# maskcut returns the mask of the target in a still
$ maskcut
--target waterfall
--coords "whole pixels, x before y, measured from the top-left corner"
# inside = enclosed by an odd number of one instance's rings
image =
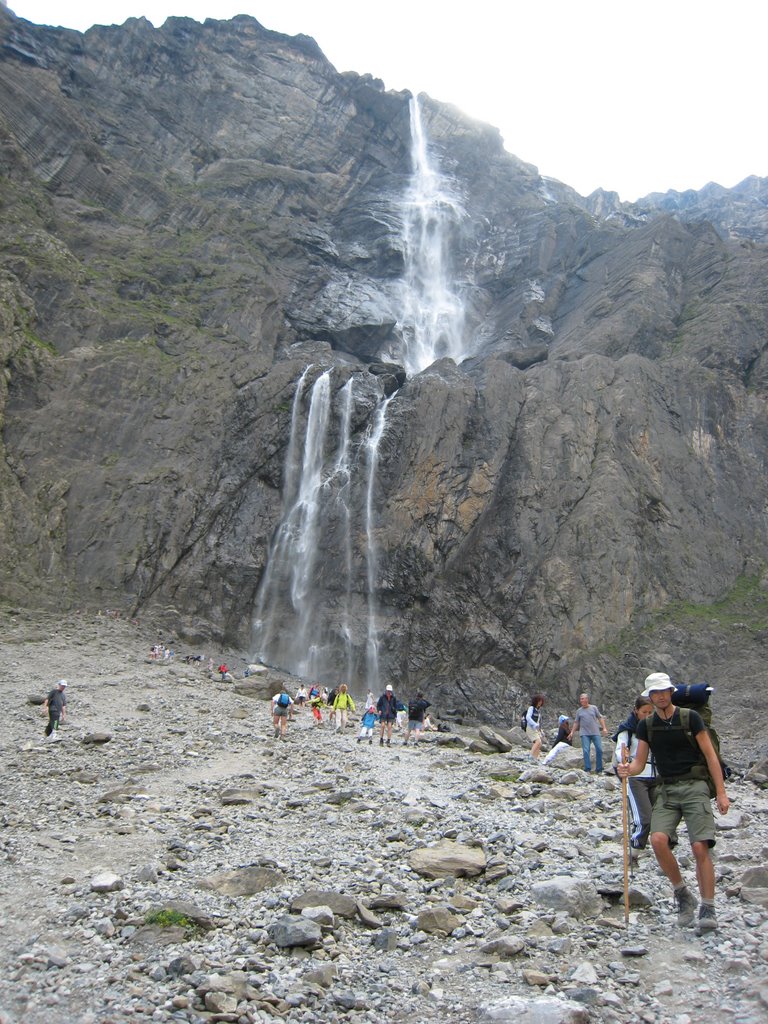
[[[429,152],[417,97],[410,100],[412,174],[403,204],[403,239],[405,266],[402,290],[402,314],[399,324],[402,341],[400,357],[409,375],[419,372],[441,357],[452,357],[458,364],[470,354],[465,335],[465,313],[463,301],[453,286],[455,278],[450,253],[456,250],[456,233],[466,214],[454,191],[450,180],[440,172]]]
[[[318,519],[321,511],[324,453],[330,410],[330,369],[319,376],[312,388],[298,497],[293,512],[294,551],[291,577],[291,599],[298,618],[294,646],[299,658],[297,674],[305,675],[314,671],[317,652],[313,630],[315,610],[313,587],[314,569],[318,551]]]
[[[367,596],[368,619],[366,651],[366,666],[367,688],[375,693],[379,692],[378,636],[376,594],[378,563],[378,553],[375,530],[376,526],[374,506],[376,475],[378,464],[380,444],[385,430],[387,409],[392,397],[389,397],[379,406],[374,424],[365,442],[367,461],[367,471],[365,517],[366,544]]]
[[[350,456],[351,438],[351,422],[353,403],[353,386],[354,378],[350,378],[341,390],[341,409],[339,446],[333,474],[338,483],[336,495],[343,545],[343,560],[346,584],[340,627],[344,647],[345,661],[345,682],[351,687],[353,680],[354,655],[352,641],[352,625],[350,617],[350,609],[352,597],[353,562],[352,547],[352,480]]]
[[[304,372],[297,385],[291,416],[291,432],[286,456],[284,486],[284,514],[271,548],[259,594],[254,629],[260,657],[300,675],[316,674],[318,653],[317,630],[317,602],[314,587],[315,567],[319,549],[320,521],[325,483],[323,469],[331,406],[330,369],[321,374],[312,386],[301,461],[298,457],[302,400],[309,366]],[[290,597],[291,628],[276,636],[279,626],[278,618],[283,610],[286,592]]]

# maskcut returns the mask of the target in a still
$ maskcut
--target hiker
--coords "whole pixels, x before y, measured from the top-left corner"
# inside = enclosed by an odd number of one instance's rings
[[[309,703],[316,726],[322,724],[322,714],[321,710],[324,705],[324,702],[320,693],[316,691],[314,696],[311,697]]]
[[[729,807],[720,760],[701,716],[693,710],[687,710],[688,732],[683,726],[681,711],[671,702],[675,688],[667,673],[653,673],[646,678],[643,694],[652,700],[654,713],[637,725],[637,752],[632,763],[616,767],[620,778],[630,778],[641,775],[651,750],[661,782],[651,816],[650,839],[658,864],[671,883],[678,909],[678,926],[688,927],[694,922],[697,900],[683,880],[678,862],[671,850],[678,823],[684,818],[696,865],[696,875],[701,901],[697,927],[699,935],[717,930],[715,907],[715,873],[710,851],[715,844],[715,827],[711,804],[710,783],[720,812],[726,815]]]
[[[640,774],[629,779],[628,791],[628,801],[632,817],[633,825],[630,837],[630,857],[635,864],[639,857],[639,851],[646,848],[650,832],[651,814],[659,782],[656,771],[653,755],[649,753],[645,767]],[[616,767],[622,763],[622,746],[627,750],[629,764],[636,758],[638,746],[637,727],[639,723],[653,713],[654,709],[651,699],[645,696],[641,696],[636,699],[633,710],[628,717],[619,727],[614,737],[616,741],[614,760]]]
[[[66,690],[69,682],[65,679],[59,679],[55,687],[49,693],[42,707],[48,712],[48,722],[45,729],[45,736],[56,740],[60,738],[58,734],[59,724],[66,720],[66,707],[67,703]]]
[[[295,703],[298,705],[298,709],[302,710],[307,700],[307,692],[305,687],[303,684],[298,688],[295,699]]]
[[[597,707],[589,703],[589,698],[586,693],[582,693],[579,698],[580,706],[574,717],[573,724],[568,737],[571,741],[574,732],[578,729],[580,735],[584,762],[584,772],[591,773],[591,766],[590,745],[595,746],[596,773],[601,774],[603,770],[603,754],[600,733],[607,736],[608,732],[604,718]]]
[[[396,702],[396,712],[395,727],[398,732],[406,728],[408,717],[408,709],[405,703],[398,699]]]
[[[330,709],[328,717],[329,723],[335,725],[336,717],[335,706],[335,701],[339,691],[339,687],[335,687],[328,693],[324,693],[324,700]]]
[[[538,760],[541,750],[542,743],[541,720],[541,709],[545,702],[544,696],[540,694],[534,694],[531,699],[531,703],[527,710],[525,718],[527,737],[532,740],[530,755],[534,760]]]
[[[355,705],[346,684],[342,684],[339,688],[338,692],[333,702],[333,711],[336,716],[336,720],[335,731],[342,731],[346,728],[349,711],[355,712]]]
[[[572,746],[569,736],[571,730],[569,717],[561,714],[558,721],[558,730],[554,744],[543,760],[543,764],[548,764],[561,752],[568,749]]]
[[[424,718],[426,710],[431,706],[430,702],[426,701],[422,693],[418,692],[415,700],[409,703],[408,708],[408,721],[404,739],[404,745],[407,745],[412,731],[415,735],[415,743],[419,742],[424,725]]]
[[[373,728],[378,720],[378,716],[373,694],[369,691],[368,697],[364,714],[361,720],[361,728],[357,741],[358,745],[363,739],[367,739],[370,745],[373,741]]]
[[[384,692],[379,698],[376,705],[380,720],[381,725],[380,736],[380,746],[384,745],[385,731],[387,735],[387,746],[391,746],[391,742],[393,725],[396,719],[397,711],[397,700],[394,694],[392,686],[388,684]]]
[[[272,697],[272,709],[274,732],[274,737],[284,739],[286,734],[288,717],[293,705],[293,701],[289,694],[285,691],[280,691]]]

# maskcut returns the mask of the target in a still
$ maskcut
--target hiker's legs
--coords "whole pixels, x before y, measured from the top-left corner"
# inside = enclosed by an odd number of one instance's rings
[[[630,778],[628,789],[628,801],[632,816],[633,824],[631,835],[631,846],[635,849],[642,849],[646,847],[649,834],[652,809],[648,779]]]
[[[598,735],[596,736],[592,736],[591,739],[595,748],[596,764],[596,773],[600,775],[603,771],[603,760],[602,737]]]
[[[678,862],[672,852],[669,836],[665,833],[653,832],[650,838],[651,844],[659,866],[674,888],[678,888],[683,882]]]
[[[531,749],[531,758],[538,759],[540,755],[542,743],[542,738],[540,730],[537,730],[536,736],[533,742]]]
[[[708,842],[692,842],[691,846],[696,862],[696,871],[697,881],[701,897],[705,900],[713,900],[715,896],[715,872]]]
[[[590,772],[591,768],[590,751],[590,737],[582,735],[581,738],[581,743],[583,755],[584,769],[586,772]]]

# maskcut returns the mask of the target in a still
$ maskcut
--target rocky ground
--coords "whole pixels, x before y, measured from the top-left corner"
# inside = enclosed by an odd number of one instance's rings
[[[4,710],[0,731],[5,766],[0,835],[0,1022],[114,1024],[125,1021],[388,1021],[693,1024],[716,1015],[727,1024],[759,1024],[768,1014],[768,797],[746,778],[731,781],[732,812],[717,824],[718,933],[704,937],[677,928],[668,886],[647,856],[632,877],[630,921],[625,928],[622,894],[621,793],[613,776],[586,776],[573,755],[546,770],[530,765],[522,740],[505,753],[486,754],[467,749],[472,734],[430,734],[418,748],[356,744],[354,728],[341,735],[313,726],[308,711],[296,717],[284,742],[274,740],[262,688],[221,683],[204,668],[172,663],[146,661],[154,637],[137,625],[96,616],[73,617],[65,622],[7,611],[0,616]],[[40,700],[60,675],[69,678],[69,719],[58,743],[44,742]],[[692,861],[685,855],[685,874],[693,881]]]

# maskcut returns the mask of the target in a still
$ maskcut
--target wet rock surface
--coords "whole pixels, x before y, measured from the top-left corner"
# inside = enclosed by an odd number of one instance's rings
[[[737,1024],[758,1024],[765,1019],[768,961],[768,796],[750,780],[731,781],[729,789],[740,823],[717,829],[718,933],[704,937],[678,929],[669,889],[649,854],[643,855],[630,884],[646,899],[631,908],[629,926],[623,922],[620,788],[612,776],[588,776],[564,761],[530,772],[526,746],[484,756],[467,750],[474,733],[459,729],[460,748],[443,748],[430,733],[416,747],[356,745],[354,726],[341,735],[314,725],[308,711],[296,715],[285,742],[273,739],[268,704],[241,696],[202,667],[144,661],[149,644],[139,627],[107,620],[52,620],[4,616],[0,656],[4,709],[0,733],[6,768],[0,812],[0,958],[0,1019],[6,1024],[120,1024],[127,1020],[268,1022],[413,1021],[691,1024],[714,1015]],[[42,710],[28,701],[64,672],[69,679],[69,718],[58,742],[44,742]],[[413,857],[453,853],[437,876],[414,869]],[[694,870],[684,833],[680,845],[686,878],[693,884]],[[82,745],[82,737],[101,730],[112,734],[108,745]],[[226,803],[224,793],[248,789],[248,803]]]

